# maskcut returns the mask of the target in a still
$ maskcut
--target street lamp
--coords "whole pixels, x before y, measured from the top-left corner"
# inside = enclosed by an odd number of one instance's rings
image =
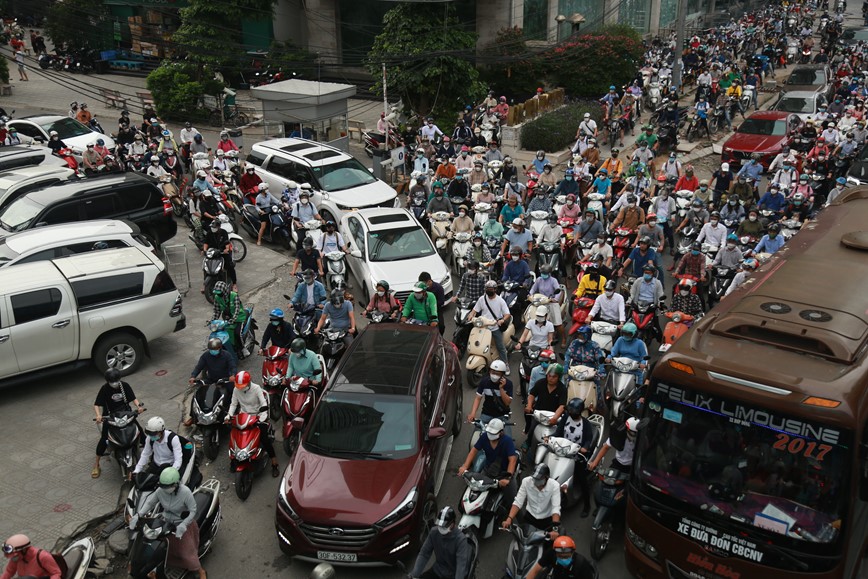
[[[568,18],[572,26],[572,30],[573,34],[578,34],[580,27],[586,20],[584,16],[579,13],[574,13]]]
[[[561,33],[562,25],[568,18],[563,14],[558,14],[555,18],[557,25],[557,38],[560,42],[561,38]]]

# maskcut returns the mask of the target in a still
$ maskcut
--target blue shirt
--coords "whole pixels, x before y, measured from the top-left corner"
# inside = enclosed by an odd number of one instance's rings
[[[524,213],[524,209],[520,204],[516,204],[514,208],[507,204],[501,209],[500,214],[503,218],[503,223],[508,226],[516,218],[521,217]]]
[[[474,446],[479,452],[483,452],[486,457],[486,466],[500,462],[502,472],[507,470],[510,457],[516,455],[516,450],[514,442],[512,438],[505,434],[501,438],[496,448],[493,449],[487,436],[484,431],[477,441]]]
[[[786,197],[780,193],[772,194],[770,191],[763,195],[758,204],[760,208],[765,208],[772,211],[778,212],[786,208],[787,204]]]
[[[352,310],[351,302],[344,300],[340,306],[336,307],[330,301],[323,307],[323,315],[327,315],[331,321],[331,328],[337,330],[345,330],[350,328],[350,319],[349,315]]]
[[[292,212],[292,217],[304,223],[305,223],[314,219],[316,215],[316,210],[313,203],[302,204],[301,202],[297,202],[293,207]]]
[[[779,233],[775,238],[771,238],[768,234],[765,234],[754,249],[754,253],[766,252],[769,253],[774,253],[780,249],[785,243],[785,239]]]
[[[560,285],[557,279],[551,276],[545,279],[540,276],[535,282],[530,291],[531,294],[540,293],[552,299],[560,293]]]
[[[217,190],[205,179],[201,179],[197,178],[193,183],[192,188],[197,189],[203,192],[207,190],[214,194],[218,194]]]
[[[611,181],[608,177],[604,178],[599,177],[594,180],[593,185],[597,190],[597,192],[601,194],[605,194],[611,185]]]
[[[646,282],[643,278],[638,281],[639,285],[639,293],[638,297],[640,302],[654,303],[655,288],[656,284],[654,277],[651,280]]]
[[[649,248],[644,256],[640,254],[640,249],[637,247],[633,249],[628,257],[631,260],[632,276],[637,278],[642,277],[644,266],[650,261],[657,265],[658,258],[656,253],[653,249]]]
[[[515,246],[520,247],[524,253],[528,250],[528,246],[533,240],[533,234],[527,229],[523,229],[521,233],[516,232],[514,229],[510,228],[508,232],[504,236],[508,243],[508,250]]]
[[[545,157],[542,161],[536,158],[533,161],[533,166],[537,173],[542,174],[544,168],[546,164],[551,164]]]
[[[530,273],[530,269],[528,263],[524,260],[513,261],[510,259],[504,269],[502,280],[505,281],[514,281],[519,283],[523,283]]]
[[[292,305],[299,306],[307,304],[310,305],[318,305],[325,302],[327,298],[325,288],[321,282],[314,280],[313,285],[313,303],[308,303],[308,291],[307,284],[303,282],[298,284],[294,293],[292,301]]]
[[[623,337],[619,337],[616,341],[610,353],[610,358],[621,357],[626,357],[638,362],[644,362],[644,358],[648,355],[648,351],[644,342],[636,337],[627,342]]]
[[[737,175],[738,176],[745,176],[752,179],[759,179],[763,170],[762,163],[750,161],[741,168]]]

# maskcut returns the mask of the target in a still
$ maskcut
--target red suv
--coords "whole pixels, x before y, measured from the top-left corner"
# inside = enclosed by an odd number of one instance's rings
[[[304,428],[302,440],[281,481],[276,510],[276,526],[280,547],[286,554],[306,560],[350,564],[396,564],[417,552],[437,511],[436,498],[443,480],[452,444],[462,425],[461,368],[454,347],[440,336],[436,328],[415,325],[371,324],[355,339],[334,372],[318,404]]]
[[[794,134],[800,130],[802,122],[798,115],[781,111],[759,111],[750,115],[738,127],[735,133],[723,143],[722,161],[730,163],[732,169],[736,169],[754,153],[759,153],[761,163],[766,171],[769,165],[780,152],[784,145],[789,145]]]

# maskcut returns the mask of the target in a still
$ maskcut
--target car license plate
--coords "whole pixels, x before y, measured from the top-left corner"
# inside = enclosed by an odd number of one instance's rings
[[[321,560],[341,562],[357,562],[357,555],[354,553],[345,553],[335,552],[317,551],[317,558]]]

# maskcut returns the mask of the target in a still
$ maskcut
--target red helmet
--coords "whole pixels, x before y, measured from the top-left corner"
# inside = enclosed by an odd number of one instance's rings
[[[576,546],[574,540],[568,536],[564,535],[560,535],[554,542],[553,547],[556,553],[562,553],[573,552],[576,550]]]
[[[667,179],[666,175],[662,173],[658,175],[657,180],[658,182],[665,183]]]
[[[554,351],[550,349],[545,349],[541,351],[540,355],[540,359],[543,360],[557,360],[556,355]]]
[[[251,377],[248,371],[239,371],[234,377],[235,387],[240,389],[245,388],[249,385],[251,381]]]

